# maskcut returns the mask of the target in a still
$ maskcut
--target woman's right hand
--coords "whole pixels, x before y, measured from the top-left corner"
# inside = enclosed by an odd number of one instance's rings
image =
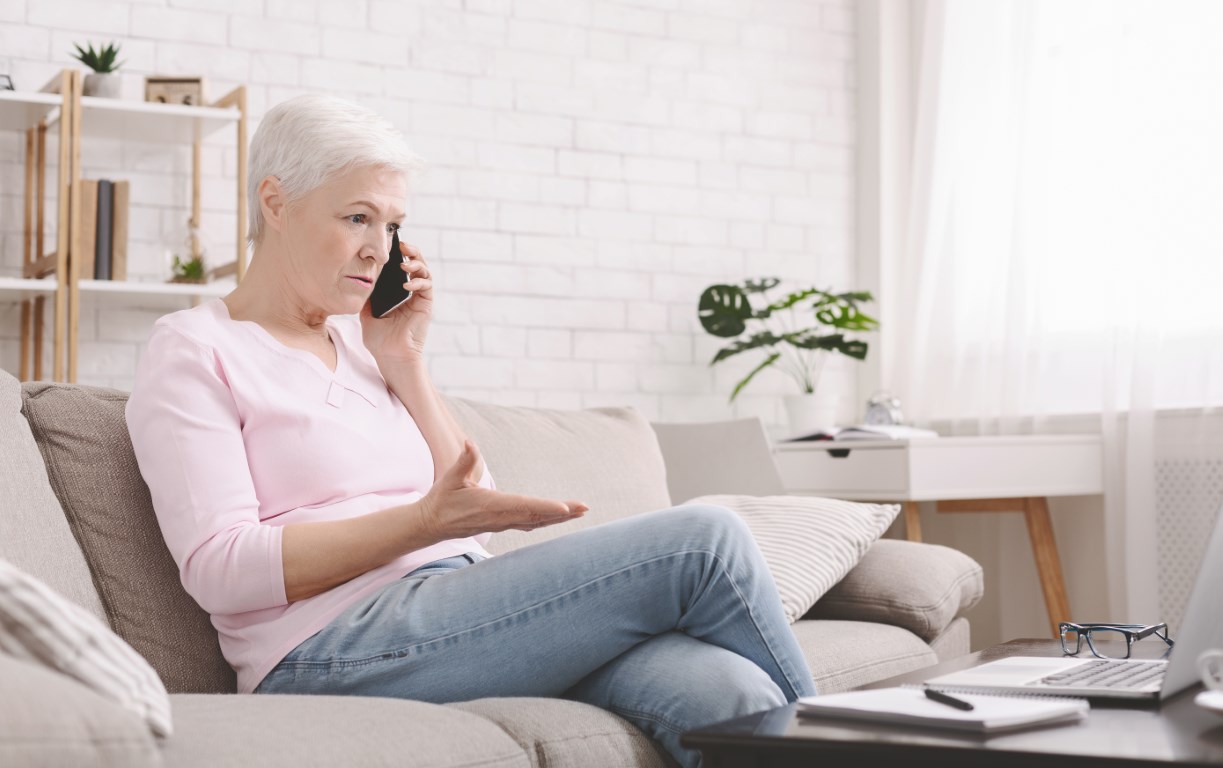
[[[571,520],[582,516],[590,507],[573,499],[565,502],[492,490],[479,486],[475,470],[481,464],[479,452],[470,440],[465,440],[463,451],[457,460],[419,501],[426,525],[438,541],[472,536],[486,532],[497,532],[509,529],[530,530]]]

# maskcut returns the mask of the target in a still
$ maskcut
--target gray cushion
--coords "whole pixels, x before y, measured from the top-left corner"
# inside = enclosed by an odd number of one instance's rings
[[[531,760],[532,768],[582,768],[630,766],[637,768],[661,768],[678,765],[663,748],[626,720],[610,712],[585,703],[558,699],[505,697],[470,701],[445,705],[478,715],[496,723],[519,744]]]
[[[527,768],[530,764],[518,743],[495,724],[471,714],[445,706],[393,698],[298,695],[244,694],[227,695],[177,694],[171,696],[176,732],[163,746],[164,765],[185,768],[248,768],[291,766],[295,768],[349,766],[410,766],[421,768],[475,766],[482,768]]]
[[[899,627],[873,623],[846,621],[816,621],[802,620],[790,625],[810,666],[819,693],[833,693],[850,689],[937,663],[938,657],[927,644],[910,632]]]
[[[968,555],[945,546],[897,540],[884,539],[875,543],[853,570],[814,605],[804,618],[882,622],[906,628],[927,641],[939,635],[955,618],[975,605],[984,594],[982,567]]]
[[[157,746],[146,724],[142,719],[77,682],[42,665],[0,654],[0,677],[3,693],[0,697],[0,766],[98,766],[133,767],[160,765]]]
[[[21,408],[20,383],[7,372],[0,370],[0,499],[4,500],[0,514],[0,556],[46,583],[57,592],[104,621],[105,614],[83,554],[72,534],[59,503],[48,481],[44,464]]]
[[[221,653],[218,637],[207,613],[183,590],[176,567],[161,534],[149,495],[133,453],[124,415],[127,393],[94,387],[39,382],[23,385],[25,413],[44,459],[50,481],[91,569],[112,629],[155,667],[169,692],[235,692],[236,677]]]
[[[666,467],[650,424],[633,408],[599,408],[569,411],[495,405],[446,396],[445,403],[482,453],[498,489],[542,497],[585,502],[590,508],[581,518],[529,532],[514,530],[494,534],[488,548],[497,554],[622,517],[672,506],[666,482]]]

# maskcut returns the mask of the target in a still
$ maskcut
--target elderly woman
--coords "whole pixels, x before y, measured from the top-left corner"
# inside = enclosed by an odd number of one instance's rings
[[[698,765],[698,757],[678,744],[685,729],[783,704],[814,692],[812,677],[783,613],[774,583],[743,521],[724,507],[692,505],[656,510],[492,557],[483,546],[494,531],[532,529],[580,517],[587,507],[579,501],[536,498],[498,491],[478,451],[444,405],[427,372],[425,348],[435,297],[428,259],[404,244],[403,280],[413,297],[382,319],[370,314],[370,291],[401,225],[414,158],[390,123],[354,103],[306,95],[280,104],[266,114],[251,143],[251,269],[227,297],[159,319],[143,354],[126,415],[139,464],[184,587],[210,615],[241,692],[392,696],[440,703],[496,696],[564,696],[621,714],[660,742],[682,765]]]

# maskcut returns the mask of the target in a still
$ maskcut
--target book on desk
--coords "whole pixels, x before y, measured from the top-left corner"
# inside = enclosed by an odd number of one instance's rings
[[[950,729],[981,734],[1003,733],[1031,728],[1076,723],[1086,718],[1091,706],[1086,700],[1051,696],[1004,696],[956,692],[953,697],[972,706],[971,710],[957,708],[929,698],[923,686],[902,686],[798,698],[797,713],[804,717],[825,717],[912,726]]]
[[[835,427],[807,433],[801,433],[781,440],[781,442],[844,441],[895,440],[937,438],[939,434],[932,430],[902,425],[859,425],[846,427]]]

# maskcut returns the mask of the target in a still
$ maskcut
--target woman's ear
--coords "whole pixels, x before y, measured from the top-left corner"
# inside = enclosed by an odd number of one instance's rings
[[[269,227],[283,233],[286,202],[278,177],[272,176],[266,176],[260,183],[258,189],[258,197],[264,222]]]

